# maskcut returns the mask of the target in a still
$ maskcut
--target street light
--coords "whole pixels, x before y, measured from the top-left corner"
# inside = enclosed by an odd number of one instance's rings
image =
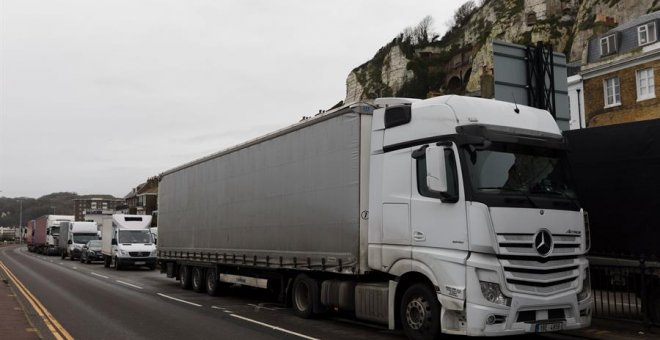
[[[19,244],[22,244],[23,231],[22,228],[22,200],[19,200]]]

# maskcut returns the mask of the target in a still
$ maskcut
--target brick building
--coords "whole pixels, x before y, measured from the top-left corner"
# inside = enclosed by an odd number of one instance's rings
[[[127,194],[124,199],[126,204],[125,209],[128,214],[148,215],[152,215],[153,212],[157,210],[158,190],[158,179],[155,177],[149,179],[145,182],[132,189],[130,193]]]
[[[656,86],[660,81],[660,44],[658,40],[660,21],[660,10],[632,20],[590,39],[587,54],[587,61],[582,67],[581,75],[583,80],[584,107],[586,126],[591,127],[660,118],[660,101],[656,94]]]
[[[85,221],[85,215],[86,211],[109,210],[116,210],[114,209],[125,202],[121,199],[115,198],[110,196],[101,196],[103,197],[98,197],[80,198],[74,199],[74,209],[75,221]]]

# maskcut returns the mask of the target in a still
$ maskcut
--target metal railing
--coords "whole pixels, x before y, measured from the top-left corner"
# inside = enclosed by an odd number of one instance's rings
[[[658,289],[654,269],[646,266],[645,261],[629,261],[625,264],[614,264],[591,263],[590,268],[592,291],[594,298],[594,317],[599,318],[614,319],[641,322],[648,324],[658,324],[660,320],[654,315],[655,308],[660,308],[659,306],[654,306],[654,298],[651,290]]]

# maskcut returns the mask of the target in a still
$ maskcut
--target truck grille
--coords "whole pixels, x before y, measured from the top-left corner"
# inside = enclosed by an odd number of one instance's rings
[[[129,255],[132,257],[146,257],[150,255],[150,252],[129,252]]]
[[[542,295],[549,295],[576,288],[580,274],[577,256],[580,251],[580,235],[552,235],[554,246],[552,251],[548,257],[540,257],[534,246],[534,234],[497,234],[500,251],[499,259],[502,265],[508,289],[512,291]]]
[[[534,238],[535,234],[531,233],[524,233],[506,234],[497,234],[497,239],[500,250],[500,254],[505,255],[520,255],[533,256],[538,255],[534,247]],[[550,255],[580,255],[580,250],[581,240],[580,235],[564,234],[552,235],[553,243],[553,249]]]

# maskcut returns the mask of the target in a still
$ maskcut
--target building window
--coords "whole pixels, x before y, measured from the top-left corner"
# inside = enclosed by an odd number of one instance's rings
[[[94,209],[97,207],[96,204],[96,202],[92,202],[91,204],[91,208]]]
[[[654,73],[652,68],[645,69],[636,71],[637,93],[637,100],[643,100],[648,99],[655,98]]]
[[[610,35],[600,39],[600,42],[601,56],[603,56],[616,52],[616,39],[614,34],[613,34],[611,35]]]
[[[618,77],[615,77],[604,80],[604,88],[605,108],[609,107],[616,106],[621,104],[620,91],[620,82]]]
[[[657,41],[656,40],[656,33],[655,22],[652,22],[647,24],[638,27],[638,43],[640,46],[643,45]]]

